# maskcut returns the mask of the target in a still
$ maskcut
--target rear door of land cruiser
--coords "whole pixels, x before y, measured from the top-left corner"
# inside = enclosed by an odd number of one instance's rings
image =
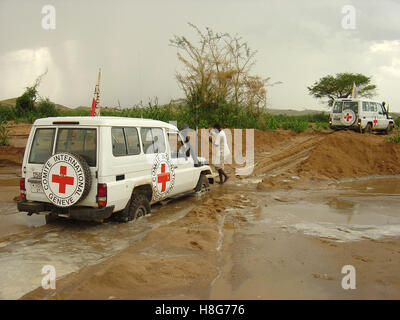
[[[341,126],[351,126],[355,124],[358,117],[359,109],[359,105],[358,101],[345,100],[343,101],[335,101],[332,112],[332,125]],[[354,116],[349,112],[350,110],[354,112]]]
[[[53,155],[60,152],[66,152],[78,154],[86,161],[90,168],[92,183],[92,187],[88,195],[83,200],[78,203],[79,205],[92,206],[96,206],[96,196],[97,190],[95,186],[97,185],[96,173],[98,166],[98,134],[99,128],[92,126],[55,125],[51,126],[35,126],[32,130],[26,152],[23,169],[25,174],[26,200],[45,202],[49,202],[42,188],[41,179],[41,175],[44,163]]]

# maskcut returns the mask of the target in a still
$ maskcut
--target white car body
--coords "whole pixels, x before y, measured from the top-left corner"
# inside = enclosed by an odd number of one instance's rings
[[[27,143],[22,166],[21,194],[23,199],[18,204],[19,210],[31,213],[51,212],[56,215],[84,220],[92,220],[101,221],[112,214],[126,209],[134,192],[141,192],[147,196],[150,204],[167,198],[194,191],[202,174],[213,184],[213,178],[211,168],[199,158],[200,164],[195,164],[194,159],[189,155],[172,151],[171,143],[178,139],[178,143],[185,144],[177,128],[173,125],[155,120],[145,119],[110,117],[57,117],[36,120],[32,127]],[[55,155],[64,152],[73,152],[81,156],[87,162],[90,172],[91,187],[86,196],[71,206],[64,204],[57,205],[49,199],[42,175],[46,161]],[[157,188],[157,178],[154,172],[155,162],[161,159],[160,155],[167,157],[169,162],[160,165],[164,172],[167,165],[168,182],[160,183],[160,193]],[[105,186],[106,194],[105,205],[99,202],[99,185]],[[68,191],[70,186],[64,184],[64,192]],[[75,210],[73,216],[71,208],[81,208],[81,211]],[[61,168],[59,177],[63,178],[69,174],[61,174]],[[162,189],[168,185],[168,192]],[[157,191],[157,197],[153,191]]]
[[[339,99],[334,100],[330,116],[330,127],[333,129],[352,129],[358,131],[386,131],[394,126],[394,122],[385,107],[381,103],[367,99],[361,98],[357,99],[353,98]]]

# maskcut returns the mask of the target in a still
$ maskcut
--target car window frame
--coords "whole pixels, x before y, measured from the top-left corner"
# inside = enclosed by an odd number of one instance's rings
[[[31,161],[32,154],[34,146],[35,139],[38,132],[38,131],[43,130],[53,130],[53,134],[51,144],[51,150],[50,155],[49,157],[53,155],[54,153],[55,138],[57,133],[57,128],[55,127],[37,127],[36,129],[35,127],[35,132],[30,146],[29,155],[27,163],[30,164],[42,164],[46,163],[46,159],[43,163],[41,162],[35,162]]]

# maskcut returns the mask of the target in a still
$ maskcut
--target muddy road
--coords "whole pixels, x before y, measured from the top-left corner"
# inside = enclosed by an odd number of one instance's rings
[[[0,217],[0,299],[219,299],[337,299],[400,299],[400,175],[400,148],[396,145],[382,143],[384,137],[371,135],[363,139],[363,146],[355,147],[360,154],[347,152],[345,142],[356,145],[363,136],[347,132],[294,134],[289,132],[256,132],[255,168],[253,174],[247,177],[233,177],[224,185],[213,186],[211,192],[200,197],[193,195],[152,206],[152,214],[133,222],[121,224],[111,221],[101,224],[61,220],[46,224],[43,216],[28,216],[16,212],[15,198],[18,194],[19,164],[22,159],[23,142],[30,127],[24,127],[14,139],[15,146],[0,152]],[[55,266],[57,275],[56,290],[41,289],[42,269],[45,265]],[[344,290],[341,285],[344,275],[341,271],[344,265],[353,265],[357,273],[357,290]],[[228,165],[228,173],[233,174],[234,167]]]

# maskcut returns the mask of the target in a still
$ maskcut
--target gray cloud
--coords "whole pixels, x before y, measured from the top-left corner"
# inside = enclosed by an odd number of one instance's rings
[[[62,104],[76,106],[90,104],[98,68],[102,67],[102,102],[106,105],[116,105],[118,98],[123,106],[128,106],[157,96],[162,103],[182,96],[174,77],[175,71],[179,68],[175,49],[167,45],[173,34],[183,34],[193,38],[194,34],[186,24],[190,21],[202,28],[208,26],[217,31],[236,33],[248,41],[251,47],[258,50],[255,73],[284,83],[269,89],[270,106],[280,108],[321,108],[316,100],[308,96],[306,87],[326,74],[346,71],[363,73],[372,76],[379,89],[378,99],[384,99],[391,102],[392,110],[400,111],[400,99],[397,95],[397,85],[400,79],[400,65],[396,62],[400,55],[396,40],[400,40],[400,3],[388,0],[328,1],[185,1],[174,0],[170,1],[24,1],[0,0],[0,66],[2,73],[0,80],[0,99],[17,96],[47,67],[49,71],[40,88],[41,93]],[[56,9],[56,30],[46,31],[41,28],[41,7],[46,4],[53,4]],[[356,30],[345,30],[341,28],[342,7],[349,4],[356,8]]]

